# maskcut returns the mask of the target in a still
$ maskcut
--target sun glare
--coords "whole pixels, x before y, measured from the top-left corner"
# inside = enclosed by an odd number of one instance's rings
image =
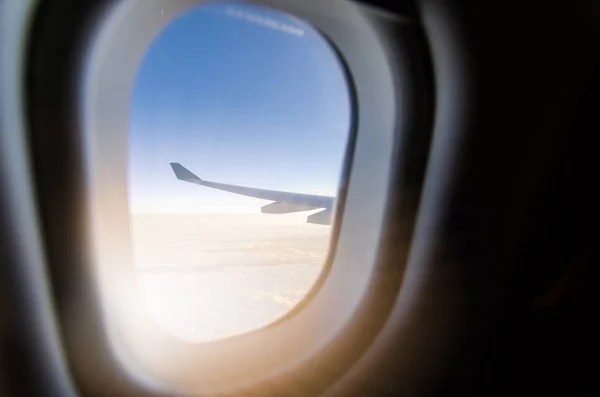
[[[304,297],[311,288],[322,270],[328,249],[329,227],[306,224],[305,217],[256,214],[152,214],[133,216],[133,232],[138,273],[138,283],[144,306],[148,314],[173,335],[191,342],[203,342],[230,336],[262,327],[282,316]]]

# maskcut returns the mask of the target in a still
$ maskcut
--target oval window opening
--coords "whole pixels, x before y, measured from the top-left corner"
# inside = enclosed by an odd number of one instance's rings
[[[175,337],[190,342],[206,342],[256,330],[282,317],[304,298],[322,272],[328,254],[333,213],[351,121],[350,93],[342,64],[330,44],[306,22],[274,10],[256,6],[228,3],[215,3],[197,7],[175,19],[153,41],[139,67],[131,103],[129,163],[129,199],[135,264],[139,291],[145,310],[156,323]]]

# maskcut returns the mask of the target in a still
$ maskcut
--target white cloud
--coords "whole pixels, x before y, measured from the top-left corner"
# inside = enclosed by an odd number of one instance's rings
[[[305,31],[301,28],[291,25],[283,23],[272,18],[262,16],[254,14],[238,9],[229,7],[226,11],[227,15],[233,18],[244,20],[248,22],[256,24],[263,27],[279,31],[288,34],[300,37],[304,36]]]

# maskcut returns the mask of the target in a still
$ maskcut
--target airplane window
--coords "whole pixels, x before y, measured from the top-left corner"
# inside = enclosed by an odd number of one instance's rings
[[[341,62],[331,45],[309,23],[272,9],[236,3],[213,3],[197,7],[170,22],[151,44],[141,62],[132,95],[130,127],[129,196],[135,263],[140,297],[148,314],[164,329],[177,338],[191,342],[211,341],[262,328],[287,313],[308,293],[323,270],[328,252],[335,200],[351,121],[351,103],[348,85]]]

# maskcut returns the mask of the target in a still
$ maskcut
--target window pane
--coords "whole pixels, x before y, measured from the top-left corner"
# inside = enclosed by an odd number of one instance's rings
[[[309,24],[279,11],[248,5],[219,3],[200,6],[172,21],[151,44],[139,68],[132,99],[130,142],[130,207],[138,287],[146,310],[159,325],[176,337],[193,342],[210,341],[253,330],[273,322],[293,308],[313,286],[324,267],[330,241],[331,218],[350,126],[350,96],[342,65],[328,42]]]

